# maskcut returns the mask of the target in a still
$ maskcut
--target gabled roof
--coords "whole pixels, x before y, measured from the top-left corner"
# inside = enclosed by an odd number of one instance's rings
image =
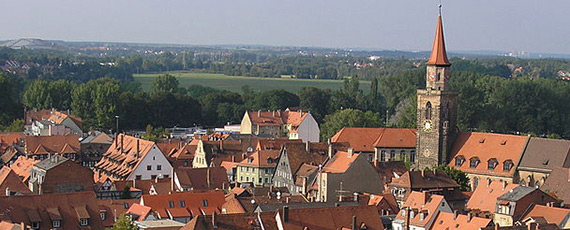
[[[283,154],[287,154],[288,161],[291,168],[291,172],[294,174],[300,169],[301,165],[312,165],[316,166],[323,163],[327,160],[328,156],[327,154],[323,154],[318,152],[306,152],[306,144],[302,143],[286,143],[283,148]],[[313,144],[311,143],[309,147]]]
[[[499,197],[511,190],[519,186],[518,184],[509,184],[498,181],[491,181],[490,183],[486,181],[480,181],[478,186],[474,191],[466,205],[466,209],[477,210],[492,213],[495,211],[495,207],[498,196]]]
[[[80,218],[89,218],[89,229],[103,229],[103,225],[99,213],[100,208],[97,202],[95,192],[90,192],[68,193],[59,193],[36,195],[12,196],[4,197],[0,197],[0,213],[4,213],[4,219],[8,219],[14,223],[23,223],[29,226],[35,221],[39,220],[42,226],[50,226],[53,217],[58,215],[61,219],[61,225],[62,229],[81,229],[80,225]],[[52,213],[51,217],[49,213]]]
[[[125,212],[129,214],[134,214],[138,216],[138,220],[137,218],[136,221],[144,221],[149,214],[152,208],[145,206],[135,203],[130,206],[130,208]]]
[[[141,205],[151,207],[152,210],[160,215],[160,218],[167,218],[169,211],[179,212],[179,208],[187,209],[193,216],[201,215],[206,212],[211,215],[212,208],[216,210],[219,213],[223,204],[225,203],[225,197],[223,191],[213,191],[211,192],[206,192],[200,193],[190,192],[176,193],[164,195],[143,195],[141,198]],[[181,201],[184,201],[184,208],[181,204]],[[170,206],[169,202],[172,202],[172,206]]]
[[[90,135],[81,140],[81,143],[84,144],[92,143],[103,144],[109,144],[109,145],[113,143],[113,138],[111,137],[107,134],[103,132],[98,131],[94,131],[88,134]]]
[[[52,136],[27,136],[24,138],[25,144],[24,150],[27,155],[46,154],[63,153],[76,153],[80,150],[79,137],[78,135],[69,135],[65,136],[57,135]]]
[[[6,195],[4,191],[8,188],[12,193],[21,194],[31,194],[31,192],[27,186],[20,180],[17,174],[8,167],[6,166],[5,166],[0,169],[0,196],[2,196]]]
[[[490,175],[512,177],[514,174],[522,156],[529,137],[525,136],[521,136],[504,134],[489,133],[471,132],[460,132],[457,137],[454,143],[449,160],[449,166],[457,168],[467,173],[485,174]],[[492,159],[497,159],[498,165],[492,170],[488,170],[488,161]],[[508,172],[503,171],[504,163],[510,160],[514,164]],[[455,166],[455,157],[463,157],[465,160],[461,166]],[[479,159],[479,164],[474,168],[470,168],[470,159]]]
[[[331,142],[337,143],[338,142],[346,142],[357,152],[374,152],[374,147],[385,148],[416,148],[416,130],[412,129],[384,128],[368,128],[346,127],[337,132],[331,139]]]
[[[558,167],[554,167],[552,171],[548,177],[545,182],[541,187],[542,190],[546,192],[555,192],[556,196],[565,201],[565,203],[570,202],[570,169],[566,168]]]
[[[156,146],[154,142],[137,138],[123,134],[118,134],[114,142],[103,155],[101,159],[94,167],[104,172],[109,172],[117,175],[111,179],[122,179],[126,178],[135,170],[151,149]],[[98,179],[103,180],[106,178],[99,178]]]
[[[368,200],[367,205],[375,206],[376,207],[380,210],[382,208],[383,204],[386,204],[390,210],[388,211],[391,211],[390,214],[397,213],[400,211],[399,207],[395,198],[393,194],[391,193],[387,193],[383,194],[366,194],[364,195],[368,195]]]
[[[275,167],[276,165],[277,160],[280,154],[280,150],[257,150],[249,155],[238,164],[240,166],[261,167]]]
[[[308,113],[300,111],[289,111],[247,111],[248,115],[253,125],[266,126],[278,126],[286,124],[291,124],[292,126],[296,126],[300,125],[303,120],[307,117]]]
[[[24,156],[19,156],[15,162],[10,165],[10,168],[19,176],[22,181],[26,182],[28,179],[30,175],[31,171],[33,167],[36,163],[40,162],[39,160],[35,160],[32,158],[28,158]]]
[[[449,66],[451,65],[449,61],[448,60],[446,51],[444,35],[442,19],[441,15],[438,16],[436,31],[431,54],[429,59],[427,63],[425,64],[432,65]]]
[[[193,159],[196,151],[199,140],[197,139],[192,139],[192,141],[183,145],[182,148],[176,149],[171,150],[170,153],[169,157],[177,159]]]
[[[139,199],[130,199],[108,200],[99,200],[98,198],[97,202],[99,205],[101,211],[105,212],[106,217],[103,221],[103,225],[107,228],[111,228],[115,222],[115,218],[118,219],[120,215],[125,214],[130,207],[134,204],[139,202]]]
[[[541,169],[550,170],[554,167],[561,167],[570,168],[570,140],[552,139],[531,137],[525,150],[519,166],[521,168]]]
[[[438,188],[459,188],[460,186],[444,172],[439,170],[425,170],[423,171],[408,171],[406,172],[398,178],[393,178],[390,184],[392,186],[410,188],[413,190],[417,189]]]
[[[124,190],[125,187],[128,186],[132,189],[135,188],[141,190],[143,195],[147,195],[152,187],[157,194],[169,194],[171,191],[170,186],[171,178],[159,178],[161,179],[138,180],[131,180],[122,180],[114,181],[115,188],[120,191]]]
[[[556,207],[552,207],[536,204],[532,204],[527,211],[520,219],[521,221],[530,217],[541,217],[545,219],[549,224],[555,224],[562,228],[565,227],[570,218],[570,209],[560,208]]]
[[[181,186],[184,188],[191,188],[195,190],[200,189],[228,189],[229,187],[228,177],[225,168],[221,167],[210,167],[206,168],[181,168],[175,169],[175,173]]]
[[[492,224],[492,220],[478,217],[470,217],[466,215],[460,215],[452,213],[443,212],[439,212],[433,224],[429,230],[448,230],[452,229],[471,230],[478,230],[482,228],[486,227]]]
[[[349,154],[349,152],[340,151],[335,154],[331,160],[326,163],[322,170],[322,172],[327,173],[343,173],[347,171],[350,167],[354,161],[358,158],[359,154],[355,153],[351,154]]]
[[[260,223],[257,220],[258,216],[268,219],[274,217],[274,212],[266,212],[262,213],[255,213],[233,214],[217,215],[214,222],[211,215],[203,216],[205,215],[198,216],[194,218],[188,223],[183,227],[179,230],[230,230],[241,229],[246,230],[261,229]],[[275,226],[270,227],[265,225],[264,229],[271,230],[278,228]],[[213,225],[215,222],[216,226]]]
[[[357,227],[361,227],[366,226],[367,229],[372,230],[383,230],[384,228],[380,216],[375,207],[371,206],[342,206],[340,207],[327,207],[313,208],[291,209],[288,210],[288,221],[283,221],[283,210],[278,210],[276,215],[278,215],[284,229],[305,229],[305,227],[309,229],[339,229],[346,228],[351,229],[353,217],[356,217],[356,223]],[[271,224],[272,222],[276,223],[276,217],[271,220],[264,219],[263,223]]]
[[[404,220],[408,217],[405,217],[406,208],[408,207],[412,209],[415,215],[412,219],[410,215],[410,224],[416,226],[426,226],[431,220],[435,218],[435,214],[441,204],[441,203],[445,201],[444,197],[440,195],[430,194],[426,192],[420,192],[412,191],[408,197],[405,203],[402,205],[400,213],[397,214],[396,219],[400,220]],[[420,212],[424,212],[424,218],[423,221],[420,217]]]

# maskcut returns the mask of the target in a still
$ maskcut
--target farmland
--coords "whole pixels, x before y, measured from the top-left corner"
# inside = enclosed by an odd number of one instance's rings
[[[175,73],[169,73],[177,78],[181,87],[187,87],[194,84],[206,86],[218,89],[231,91],[234,92],[241,92],[242,86],[249,85],[252,90],[258,91],[276,89],[284,89],[288,91],[297,92],[303,87],[314,87],[322,89],[330,89],[334,90],[342,88],[343,84],[343,80],[327,80],[305,79],[296,79],[288,77],[278,78],[262,78],[233,76],[229,76],[221,74],[201,73],[173,72]],[[142,83],[141,84],[144,91],[149,91],[153,81],[159,74],[134,74],[135,81]],[[366,81],[361,81],[360,88],[365,91],[369,91],[370,86],[370,82]]]

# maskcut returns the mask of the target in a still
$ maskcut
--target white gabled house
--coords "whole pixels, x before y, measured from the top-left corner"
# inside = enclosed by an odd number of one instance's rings
[[[240,134],[271,135],[275,137],[286,137],[290,139],[300,139],[304,142],[318,142],[320,133],[319,125],[311,114],[310,112],[296,111],[285,110],[285,111],[258,111],[246,111],[240,126]]]

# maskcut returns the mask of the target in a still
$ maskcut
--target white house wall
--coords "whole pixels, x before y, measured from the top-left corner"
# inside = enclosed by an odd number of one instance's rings
[[[166,175],[172,176],[172,167],[166,158],[158,148],[156,145],[153,145],[151,149],[141,161],[137,168],[134,171],[128,178],[128,180],[132,180],[136,178],[136,175],[141,175],[141,179],[144,180],[152,179],[151,176],[154,175],[158,176],[161,175],[163,176]],[[151,170],[147,170],[147,165],[151,165]],[[161,165],[161,170],[157,170],[157,165]]]
[[[308,114],[299,126],[297,130],[298,134],[298,139],[300,139],[304,142],[308,141],[313,142],[319,142],[320,135],[320,131],[318,123],[316,121],[311,114]]]

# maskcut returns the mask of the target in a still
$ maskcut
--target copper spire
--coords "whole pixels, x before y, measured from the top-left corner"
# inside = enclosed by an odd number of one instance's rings
[[[438,20],[436,30],[432,51],[429,59],[426,65],[450,66],[451,65],[447,57],[444,38],[442,19],[441,12],[438,16]],[[440,13],[441,11],[441,6],[440,8]]]

